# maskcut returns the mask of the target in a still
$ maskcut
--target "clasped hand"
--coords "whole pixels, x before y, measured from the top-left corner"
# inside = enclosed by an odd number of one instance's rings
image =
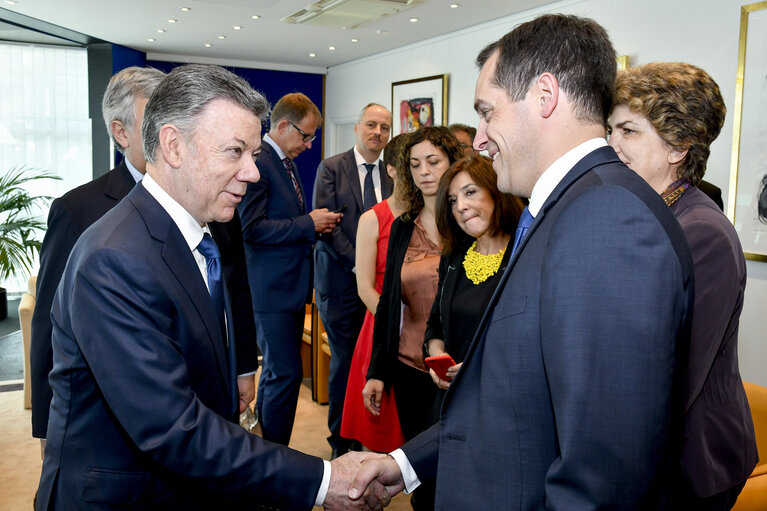
[[[350,452],[331,461],[331,481],[323,506],[327,511],[352,509],[379,510],[388,505],[392,497],[404,489],[404,484],[399,467],[395,460],[388,455],[368,452]]]

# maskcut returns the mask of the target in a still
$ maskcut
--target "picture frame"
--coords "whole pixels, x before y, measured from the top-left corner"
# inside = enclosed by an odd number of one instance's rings
[[[447,125],[447,109],[448,75],[444,74],[415,79],[393,82],[391,87],[393,123],[392,137],[401,133],[414,131],[423,126],[435,125],[433,126]]]
[[[767,262],[767,83],[764,79],[767,73],[767,0],[741,6],[740,32],[736,88],[728,209],[727,214],[739,236],[746,259]]]
[[[629,65],[629,56],[627,55],[621,55],[616,57],[617,70],[619,71],[628,69]]]

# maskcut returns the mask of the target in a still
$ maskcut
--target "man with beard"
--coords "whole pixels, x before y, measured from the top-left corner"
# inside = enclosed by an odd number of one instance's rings
[[[364,318],[365,306],[358,296],[355,275],[355,248],[357,227],[361,214],[380,201],[385,199],[393,192],[393,184],[378,156],[390,138],[392,114],[382,105],[371,103],[363,107],[359,120],[355,125],[356,145],[348,151],[325,160],[318,166],[313,195],[314,206],[344,213],[340,223],[328,234],[321,235],[316,245],[314,285],[319,312],[328,336],[331,352],[329,375],[329,407],[328,422],[331,435],[328,439],[335,457],[350,450],[350,441],[340,436],[341,419],[348,375],[355,344]]]

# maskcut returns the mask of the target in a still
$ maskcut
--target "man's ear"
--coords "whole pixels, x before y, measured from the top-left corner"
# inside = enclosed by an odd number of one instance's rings
[[[537,96],[537,105],[540,115],[545,118],[550,117],[557,107],[559,99],[559,86],[556,78],[552,73],[546,72],[538,77],[533,87],[533,91]]]
[[[123,149],[127,149],[129,145],[129,140],[127,136],[126,129],[123,123],[117,120],[113,120],[110,124],[110,129],[112,134],[114,138],[117,142]]]
[[[182,152],[187,149],[185,141],[178,128],[172,124],[166,124],[161,127],[159,135],[159,146],[163,159],[173,168],[180,168],[182,159]]]

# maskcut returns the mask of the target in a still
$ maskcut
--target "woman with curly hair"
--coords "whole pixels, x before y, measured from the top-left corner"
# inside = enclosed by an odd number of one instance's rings
[[[736,231],[717,206],[695,186],[703,179],[711,144],[722,129],[726,110],[718,85],[704,70],[686,63],[651,63],[619,73],[616,84],[616,97],[610,120],[610,144],[624,163],[646,180],[668,205],[682,227],[693,256],[695,296],[686,377],[680,406],[684,407],[679,469],[674,495],[669,495],[669,508],[692,510],[727,510],[731,508],[756,463],[757,455],[752,418],[738,368],[737,336],[746,280],[745,260]]]

